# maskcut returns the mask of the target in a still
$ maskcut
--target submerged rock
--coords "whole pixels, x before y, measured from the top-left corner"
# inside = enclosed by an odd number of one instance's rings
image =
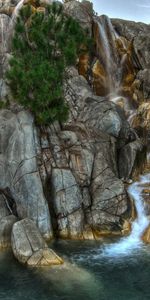
[[[47,266],[61,264],[63,263],[63,260],[58,256],[57,256],[53,250],[49,249],[47,245],[33,221],[29,219],[24,219],[14,224],[12,232],[11,240],[12,248],[14,255],[18,260],[20,262],[24,264],[26,264],[30,266]]]

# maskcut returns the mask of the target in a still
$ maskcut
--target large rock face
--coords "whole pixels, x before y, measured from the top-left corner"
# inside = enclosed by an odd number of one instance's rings
[[[92,31],[92,23],[93,7],[91,3],[88,2],[90,1],[82,1],[82,3],[81,3],[78,1],[65,1],[64,5],[65,13],[71,16],[79,22],[83,28],[88,30],[90,34]]]
[[[70,114],[68,122],[62,128],[56,123],[44,133],[39,135],[41,140],[40,145],[39,160],[43,163],[40,168],[40,172],[43,183],[49,199],[51,214],[53,219],[54,229],[60,237],[85,238],[96,237],[98,231],[100,235],[104,231],[110,232],[114,230],[118,231],[121,229],[122,219],[129,208],[127,196],[122,181],[118,179],[118,174],[116,160],[116,137],[120,136],[123,128],[125,129],[123,137],[126,141],[126,133],[130,131],[128,124],[123,122],[114,104],[102,98],[94,96],[85,79],[77,73],[76,69],[71,69],[67,71],[68,78],[65,83],[65,96],[70,108]],[[47,180],[47,172],[49,175],[49,180]],[[52,195],[48,192],[52,189]],[[50,162],[51,167],[48,166]]]
[[[28,217],[35,221],[40,229],[42,233],[46,238],[50,238],[52,234],[48,205],[44,196],[41,182],[40,177],[37,166],[36,158],[35,143],[35,136],[32,116],[26,112],[22,112],[15,114],[7,110],[0,110],[0,164],[1,168],[0,181],[0,189],[3,190],[9,189],[13,199],[15,200],[16,207],[19,218],[23,218]]]
[[[120,231],[124,216],[129,209],[127,196],[122,181],[118,179],[118,174],[116,160],[116,138],[123,132],[122,138],[125,142],[130,130],[129,125],[123,121],[119,112],[114,104],[102,98],[94,96],[85,79],[77,73],[76,69],[70,69],[67,73],[67,79],[64,87],[66,100],[70,107],[70,116],[68,122],[61,128],[57,123],[44,130],[36,130],[33,123],[33,118],[28,112],[22,111],[17,113],[13,113],[8,110],[1,110],[0,115],[0,141],[1,148],[0,161],[2,171],[0,175],[0,188],[3,190],[9,189],[16,206],[17,215],[22,219],[27,217],[32,219],[38,226],[42,234],[47,238],[52,236],[51,218],[52,220],[53,228],[57,235],[67,238],[92,238],[97,237],[97,232],[112,231]]]
[[[127,179],[131,176],[136,157],[136,153],[140,146],[136,139],[136,135],[126,120],[123,108],[108,100],[108,97],[99,97],[94,94],[92,88],[92,82],[88,83],[84,77],[79,75],[77,69],[71,68],[66,71],[64,86],[64,97],[70,108],[69,118],[66,124],[61,124],[56,123],[46,128],[35,127],[32,115],[14,103],[7,109],[0,110],[0,190],[5,194],[9,204],[9,196],[11,200],[11,213],[20,219],[30,218],[36,224],[43,237],[49,239],[54,235],[65,238],[84,239],[94,239],[106,234],[118,234],[122,232],[124,220],[130,218],[131,213],[130,204],[123,182],[120,178]],[[120,51],[122,51],[123,43],[127,43],[124,63],[130,68],[125,73],[126,88],[135,94],[130,85],[134,82],[134,86],[143,85],[148,99],[149,91],[147,84],[149,80],[149,74],[146,70],[138,72],[140,67],[149,68],[149,59],[146,42],[142,42],[144,51],[141,55],[140,44],[136,35],[143,40],[143,35],[147,36],[149,26],[141,24],[136,25],[126,21],[114,20],[113,23],[116,29],[126,40],[117,39],[121,42]],[[11,97],[5,81],[5,75],[8,65],[8,58],[10,54],[8,33],[11,20],[6,13],[10,15],[9,8],[7,13],[3,8],[0,15],[0,21],[2,25],[0,29],[1,44],[0,49],[0,62],[1,66],[0,77],[0,89],[1,101]],[[85,0],[82,4],[76,1],[69,1],[64,4],[65,12],[79,21],[82,26],[92,32],[92,19],[91,8]],[[16,250],[14,242],[17,238],[17,243],[25,231],[24,227],[25,222],[14,224],[13,235],[13,248]],[[23,261],[30,261],[31,265],[35,261],[42,260],[43,253],[34,256],[32,260],[28,260],[31,254],[31,247],[29,243],[27,255],[21,254]],[[133,63],[130,42],[134,36],[134,45],[138,61]],[[2,1],[2,8],[13,6],[14,1]],[[13,218],[6,214],[5,218]],[[23,246],[18,244],[18,250]],[[39,1],[44,4],[47,1]],[[27,243],[27,235],[24,239]],[[98,56],[95,61],[98,62]]]

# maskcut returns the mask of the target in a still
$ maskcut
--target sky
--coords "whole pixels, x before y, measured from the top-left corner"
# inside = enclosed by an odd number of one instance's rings
[[[150,24],[150,0],[95,0],[91,1],[94,5],[94,9],[99,15],[104,14],[105,14],[112,18],[118,18],[140,22],[142,22]]]

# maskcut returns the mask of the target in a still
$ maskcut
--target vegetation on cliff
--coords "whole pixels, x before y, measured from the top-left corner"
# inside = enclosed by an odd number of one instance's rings
[[[28,5],[22,8],[16,23],[13,41],[13,56],[10,61],[10,68],[7,74],[7,76],[12,93],[15,100],[26,108],[31,110],[34,113],[37,123],[46,125],[56,120],[62,122],[66,120],[68,115],[68,105],[64,102],[63,91],[63,83],[65,68],[68,66],[76,64],[77,58],[88,46],[88,40],[87,35],[81,27],[78,22],[71,17],[66,16],[60,3],[55,2],[51,5],[47,6],[43,11],[37,10],[33,12],[32,7]]]

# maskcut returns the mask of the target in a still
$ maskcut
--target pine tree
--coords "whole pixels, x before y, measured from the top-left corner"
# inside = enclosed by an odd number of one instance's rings
[[[71,65],[75,65],[78,55],[87,49],[88,45],[88,40],[87,35],[73,18],[66,16],[63,11],[63,5],[57,2],[53,2],[53,4],[45,7],[45,13],[41,12],[32,13],[31,5],[28,5],[22,8],[15,27],[15,32],[12,45],[13,57],[10,61],[10,69],[7,73],[7,76],[12,93],[15,100],[34,113],[37,123],[46,125],[57,120],[61,122],[66,121],[68,114],[68,107],[64,101],[63,90],[63,81],[65,68]]]

